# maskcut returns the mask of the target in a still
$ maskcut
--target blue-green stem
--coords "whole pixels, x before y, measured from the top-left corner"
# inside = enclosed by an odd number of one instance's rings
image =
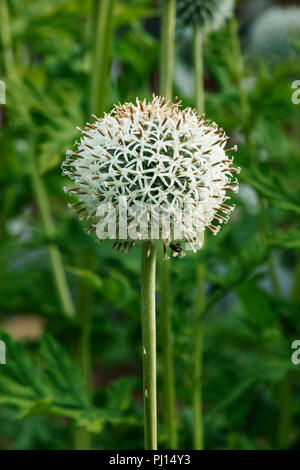
[[[142,335],[143,373],[144,416],[144,428],[145,450],[157,450],[157,402],[156,379],[156,324],[155,295],[156,273],[156,253],[157,249],[155,244],[150,245],[148,242],[143,242],[141,254],[141,313]]]
[[[203,335],[204,323],[201,316],[204,304],[204,285],[205,267],[202,262],[197,266],[196,279],[196,293],[195,312],[196,322],[194,326],[194,349],[193,372],[193,441],[194,449],[199,450],[203,450],[203,382],[202,378],[203,372]],[[203,30],[198,26],[194,26],[194,66],[195,88],[195,97],[196,107],[198,114],[202,114],[205,108],[204,95],[203,51],[203,38],[204,40]],[[204,242],[204,235],[202,241]]]
[[[163,385],[164,407],[164,418],[167,436],[168,447],[175,450],[178,446],[175,393],[174,364],[172,338],[172,329],[170,301],[170,266],[168,261],[163,260],[160,265],[161,276],[160,289],[160,322],[162,353],[162,369]],[[172,99],[174,63],[175,28],[176,12],[176,0],[165,0],[163,4],[161,31],[160,79],[160,94],[167,99]]]

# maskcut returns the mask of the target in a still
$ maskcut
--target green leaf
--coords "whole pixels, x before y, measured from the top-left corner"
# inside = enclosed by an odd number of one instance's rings
[[[99,275],[89,270],[73,267],[68,265],[67,267],[66,265],[66,270],[77,277],[82,280],[87,284],[93,287],[98,290],[102,291],[103,283],[103,282]]]

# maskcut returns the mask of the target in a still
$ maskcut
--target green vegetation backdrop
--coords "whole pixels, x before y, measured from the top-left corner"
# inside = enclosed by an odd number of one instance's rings
[[[96,17],[101,2],[89,0],[0,0],[0,78],[6,83],[6,105],[1,105],[0,191],[0,339],[6,342],[6,364],[0,364],[0,449],[64,449],[81,448],[112,449],[143,449],[143,426],[139,287],[140,251],[136,246],[129,255],[115,252],[110,241],[98,245],[82,228],[67,206],[68,198],[62,191],[65,181],[60,168],[65,152],[78,137],[76,125],[84,126],[94,105],[92,79],[104,86],[105,77],[95,76],[93,57],[97,35]],[[224,128],[239,149],[234,161],[242,168],[239,194],[235,196],[236,210],[216,238],[207,233],[204,250],[170,262],[171,313],[178,448],[193,449],[194,330],[197,313],[197,266],[205,263],[203,373],[204,448],[209,449],[295,449],[300,447],[300,367],[291,362],[292,342],[300,338],[299,302],[300,298],[300,132],[300,105],[292,103],[292,83],[300,78],[300,27],[285,35],[292,53],[282,53],[283,34],[275,34],[269,61],[267,47],[258,47],[251,34],[255,22],[273,2],[240,1],[236,7],[237,22],[232,18],[219,30],[206,35],[204,46],[205,109],[208,117]],[[160,24],[161,2],[148,0],[115,0],[109,31],[101,31],[101,39],[107,50],[108,84],[103,96],[97,96],[103,109],[109,110],[114,103],[150,97],[159,90]],[[186,106],[195,106],[191,29],[182,26],[178,18],[176,29],[174,91]],[[160,331],[159,287],[161,278],[158,271],[158,446],[163,449],[170,447],[167,426],[164,418],[162,350],[164,338]],[[282,32],[277,15],[275,27]],[[260,35],[264,41],[260,20]]]

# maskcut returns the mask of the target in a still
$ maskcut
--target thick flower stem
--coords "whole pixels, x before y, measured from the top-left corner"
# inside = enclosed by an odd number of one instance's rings
[[[172,450],[178,447],[175,393],[174,366],[172,339],[172,327],[170,307],[170,269],[169,262],[162,260],[160,267],[161,274],[160,297],[160,324],[162,343],[162,358],[163,380],[164,406],[164,416],[168,445]],[[175,31],[176,9],[176,0],[165,0],[163,6],[161,33],[160,80],[160,93],[167,99],[172,99],[173,80],[174,58]]]
[[[196,321],[194,333],[194,349],[193,372],[193,444],[195,450],[203,450],[203,405],[202,380],[203,358],[203,331],[204,327],[203,320],[201,316],[204,303],[204,287],[205,265],[202,263],[197,266],[196,281],[196,294],[195,313]],[[196,107],[198,114],[202,114],[205,110],[204,89],[203,56],[203,30],[198,26],[194,26],[194,65],[195,87],[195,97]],[[203,242],[204,244],[204,235]]]
[[[142,245],[141,260],[141,312],[142,334],[143,373],[144,414],[144,424],[145,450],[157,450],[157,408],[156,385],[156,321],[155,298],[156,262],[156,247],[153,243],[150,247],[151,253],[149,253],[149,243],[145,241]]]

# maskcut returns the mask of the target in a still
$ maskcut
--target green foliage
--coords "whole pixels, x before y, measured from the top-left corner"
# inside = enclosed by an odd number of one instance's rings
[[[93,3],[70,0],[7,0],[17,78],[7,76],[3,43],[0,44],[0,76],[7,84],[7,105],[1,108],[0,217],[0,338],[6,342],[7,364],[0,367],[0,449],[72,449],[72,432],[76,426],[94,433],[94,447],[104,449],[143,449],[142,428],[141,357],[139,294],[140,251],[136,246],[129,255],[116,253],[108,240],[99,245],[86,235],[67,207],[60,167],[65,151],[77,137],[76,127],[88,120],[93,38]],[[230,221],[217,236],[206,235],[205,248],[196,255],[190,253],[183,259],[171,259],[172,319],[180,445],[182,449],[191,449],[193,420],[191,407],[194,323],[203,315],[205,326],[203,392],[205,416],[205,447],[211,449],[257,449],[298,448],[300,411],[297,399],[300,389],[298,367],[290,363],[292,341],[299,338],[299,263],[300,165],[299,140],[300,106],[291,103],[291,82],[300,78],[299,63],[288,60],[271,69],[253,58],[247,62],[247,41],[243,35],[246,67],[244,85],[249,97],[250,111],[246,120],[241,107],[236,61],[228,26],[206,37],[204,51],[207,116],[222,126],[231,136],[230,146],[238,143],[237,164],[242,167],[240,193],[233,198],[236,208]],[[106,110],[115,102],[150,96],[158,88],[159,51],[159,11],[150,0],[117,0],[113,57]],[[92,373],[88,391],[83,382],[76,359],[78,329],[84,325],[64,319],[55,291],[47,251],[49,242],[57,244],[61,251],[68,282],[75,304],[80,304],[79,285],[93,289],[89,309],[92,319],[91,333]],[[188,31],[177,31],[176,91],[185,105],[193,105],[193,74],[191,38]],[[38,208],[30,182],[28,163],[33,155],[47,191],[57,234],[50,240],[44,236]],[[195,266],[204,261],[206,266],[205,305],[200,313],[196,307]],[[42,317],[44,334],[26,343],[31,315]],[[272,289],[269,267],[270,255],[274,261],[281,292]],[[158,307],[159,401],[162,395],[160,354],[162,342],[159,327],[160,313]],[[291,419],[283,444],[278,442],[278,429],[289,415]],[[165,447],[164,427],[161,408],[159,414],[159,446]],[[266,230],[262,231],[258,200],[263,200],[266,216]],[[290,400],[280,399],[280,389],[289,388]],[[93,267],[84,267],[82,260],[94,259]],[[16,317],[23,328],[16,328]]]
[[[0,378],[0,389],[1,395],[0,404],[12,406],[17,409],[19,418],[26,418],[37,415],[46,414],[63,416],[74,421],[77,426],[85,427],[91,432],[100,432],[105,424],[109,423],[114,425],[126,422],[133,423],[133,419],[129,417],[122,417],[121,412],[124,408],[124,397],[119,404],[119,395],[115,393],[113,400],[106,409],[96,408],[91,406],[85,392],[85,388],[77,368],[60,345],[50,336],[44,336],[41,342],[39,351],[34,354],[29,355],[20,344],[16,343],[7,334],[0,334],[5,342],[8,353],[5,369]],[[131,398],[127,395],[127,403]]]

